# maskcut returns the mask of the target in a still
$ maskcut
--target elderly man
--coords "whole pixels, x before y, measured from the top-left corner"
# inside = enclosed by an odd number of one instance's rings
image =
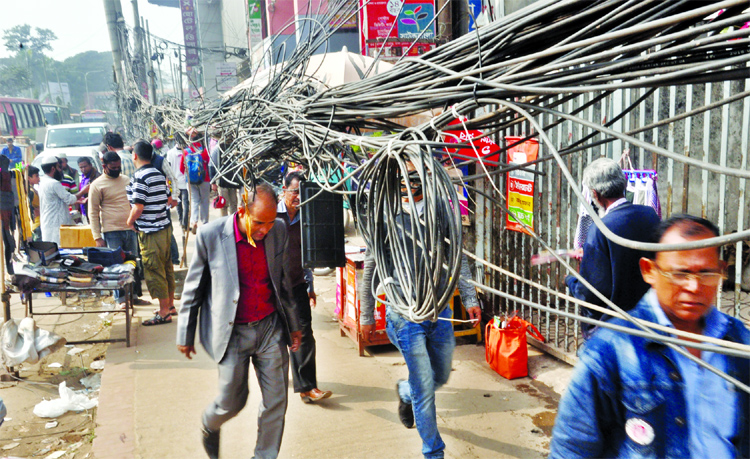
[[[572,379],[560,403],[551,445],[550,459],[659,457],[682,458],[750,458],[750,426],[748,422],[750,399],[747,393],[653,338],[643,338],[603,328],[588,341],[581,354]],[[725,263],[720,260],[718,247],[691,250],[660,252],[640,260],[640,268],[643,278],[652,287],[630,313],[635,318],[678,330],[737,343],[750,344],[750,331],[738,320],[720,312],[714,305],[718,288],[724,277]],[[670,244],[701,241],[719,235],[716,225],[700,218],[680,214],[662,223],[655,233],[659,243]],[[687,347],[689,353],[746,384],[750,384],[750,366],[746,359]],[[630,322],[614,318],[613,324],[635,328]]]
[[[75,185],[76,191],[80,182],[79,171],[74,168],[70,167],[66,153],[61,152],[57,154],[59,160],[61,164],[61,170],[64,176],[66,175],[70,177],[73,181]]]
[[[318,389],[315,357],[316,353],[316,346],[312,328],[311,308],[316,307],[316,295],[314,291],[312,270],[303,268],[302,263],[301,238],[301,226],[299,208],[299,187],[305,176],[300,172],[292,172],[284,178],[283,198],[277,206],[278,217],[284,221],[288,230],[289,240],[289,270],[294,300],[299,312],[302,340],[299,351],[291,353],[293,383],[295,393],[299,393],[302,400],[307,403],[312,403],[332,396],[332,391]]]
[[[195,351],[194,343],[197,326],[200,322],[200,341],[210,357],[219,364],[219,394],[203,413],[203,444],[210,459],[219,457],[220,428],[227,421],[238,414],[247,401],[249,364],[253,362],[262,394],[262,401],[259,411],[255,459],[278,458],[281,442],[287,405],[289,356],[287,344],[293,352],[299,348],[301,336],[298,317],[293,301],[288,272],[287,232],[283,222],[276,218],[276,194],[270,186],[261,184],[236,214],[215,220],[200,228],[197,234],[195,250],[185,282],[180,313],[178,317],[177,347],[188,359]]]
[[[583,255],[580,267],[580,275],[607,298],[624,310],[631,310],[647,290],[648,286],[639,274],[638,265],[640,258],[646,255],[646,252],[623,247],[611,241],[596,227],[592,227],[583,246]],[[594,161],[584,170],[583,182],[591,191],[592,198],[606,227],[615,234],[630,240],[643,242],[650,241],[659,222],[659,218],[651,207],[630,204],[625,197],[627,180],[619,165],[613,159],[601,158]],[[574,276],[567,276],[566,282],[573,296],[581,300],[604,307],[604,302],[597,297]],[[595,328],[588,324],[582,324],[583,337],[588,340]],[[584,307],[581,313],[595,319],[601,318],[602,314]]]
[[[7,146],[3,148],[0,152],[3,155],[9,158],[10,162],[10,169],[14,168],[16,164],[23,162],[23,156],[20,147],[14,145],[14,140],[11,136],[6,139]]]
[[[42,240],[60,244],[60,226],[74,224],[69,211],[69,206],[83,203],[67,191],[60,182],[62,176],[57,157],[50,155],[43,159],[41,165],[44,175],[40,179],[39,188],[40,210],[40,224],[42,232]]]

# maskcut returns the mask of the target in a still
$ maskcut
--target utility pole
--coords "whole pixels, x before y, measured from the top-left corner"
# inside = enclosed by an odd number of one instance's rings
[[[122,53],[120,37],[120,33],[118,27],[118,13],[120,0],[103,0],[105,13],[113,56],[115,77],[117,85],[123,85],[124,82],[122,70]]]
[[[138,0],[131,0],[133,10],[134,18],[134,60],[136,64],[136,82],[139,90],[142,94],[148,92],[146,86],[146,79],[143,41],[144,43],[144,32],[141,26],[141,21],[138,8]]]
[[[146,37],[147,59],[149,70],[148,74],[149,78],[150,87],[151,99],[152,104],[157,105],[157,99],[156,84],[155,77],[156,77],[153,66],[152,52],[150,44],[151,44],[151,39],[149,26],[148,21],[145,21],[146,29]]]

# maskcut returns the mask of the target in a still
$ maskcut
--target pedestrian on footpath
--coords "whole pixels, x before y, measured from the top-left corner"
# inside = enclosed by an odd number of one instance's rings
[[[571,381],[560,402],[552,439],[549,459],[600,458],[750,458],[750,396],[743,390],[671,349],[658,339],[635,336],[601,327],[583,347]],[[750,332],[741,321],[718,311],[715,305],[718,289],[724,277],[725,263],[720,260],[720,247],[708,247],[694,250],[658,252],[640,260],[640,272],[651,288],[630,313],[634,318],[682,331],[749,345]],[[677,215],[663,222],[656,231],[658,243],[675,244],[705,240],[719,235],[718,227],[706,220],[686,215]],[[750,366],[747,359],[686,347],[687,352],[744,383],[750,385]],[[613,325],[637,329],[631,322],[619,318],[610,320]]]
[[[165,176],[151,164],[153,153],[152,145],[144,140],[138,140],[133,147],[133,159],[137,169],[127,188],[128,198],[131,208],[126,224],[137,229],[141,257],[144,268],[144,275],[150,296],[157,299],[159,303],[159,310],[152,319],[143,322],[144,327],[171,323],[171,313],[175,312],[174,303],[175,282],[170,247],[172,232],[168,203],[170,195]]]
[[[608,299],[625,311],[632,310],[649,288],[639,272],[639,260],[648,254],[645,251],[624,247],[608,239],[595,225],[590,229],[583,247],[583,252],[579,274]],[[627,182],[625,175],[618,163],[608,158],[601,158],[594,161],[583,172],[583,182],[590,190],[594,202],[600,210],[600,215],[605,226],[615,234],[627,239],[642,242],[650,241],[660,221],[656,213],[651,207],[631,204],[625,197]],[[573,297],[603,307],[607,306],[574,276],[569,274],[565,279]],[[590,324],[581,323],[583,338],[588,340],[597,328]],[[602,319],[602,313],[583,307],[581,311],[582,315],[596,319]]]
[[[179,198],[177,210],[181,227],[183,232],[187,232],[189,223],[189,213],[190,209],[187,180],[184,173],[180,171],[180,166],[182,159],[182,154],[185,147],[185,142],[180,135],[175,135],[175,145],[167,153],[166,157],[176,181],[176,185],[179,192]]]
[[[190,189],[190,219],[191,231],[195,234],[197,230],[199,219],[204,225],[208,222],[210,199],[210,179],[208,167],[209,161],[209,155],[199,139],[197,131],[193,129],[189,134],[192,138],[188,142],[183,154],[180,166],[180,171],[186,176]]]
[[[333,393],[328,390],[320,390],[317,383],[316,364],[316,343],[313,335],[311,309],[316,306],[316,295],[314,291],[312,270],[303,268],[302,263],[301,236],[301,225],[299,207],[300,201],[299,197],[300,185],[305,179],[301,172],[296,171],[287,175],[284,180],[283,193],[283,198],[277,206],[278,217],[284,221],[288,230],[289,242],[288,248],[289,258],[289,275],[292,287],[293,297],[299,313],[302,338],[299,350],[291,353],[293,384],[295,393],[299,393],[302,400],[307,403],[313,403],[330,397]]]
[[[391,342],[398,348],[405,360],[409,373],[408,380],[399,380],[396,385],[399,419],[405,427],[412,428],[415,424],[423,443],[422,453],[426,459],[444,459],[445,444],[438,431],[435,398],[435,392],[448,381],[452,367],[452,357],[455,345],[451,308],[445,307],[439,315],[439,320],[416,322],[400,313],[390,306],[386,306],[386,331]],[[462,278],[472,278],[465,254],[461,261],[461,277],[458,283],[461,300],[475,326],[479,326],[481,313],[475,289]],[[421,221],[425,204],[420,186],[412,183],[413,198],[418,215],[411,216],[407,207],[408,197],[404,197],[404,207],[395,224],[404,230],[401,240],[413,245],[408,229],[415,225],[424,225]],[[361,317],[365,319],[361,324],[362,335],[369,341],[375,331],[374,316],[375,300],[370,296],[371,301],[361,305]],[[372,272],[375,268],[375,257],[369,256],[365,268],[372,271],[363,273],[366,279],[373,279]],[[418,257],[419,247],[410,247],[408,251]],[[411,162],[406,163],[411,172],[415,168]],[[402,194],[407,190],[402,183]]]
[[[121,174],[121,158],[115,151],[107,151],[102,158],[104,174],[95,179],[89,187],[88,204],[88,214],[93,238],[97,247],[119,248],[135,256],[139,254],[137,234],[127,222],[131,209],[127,192],[127,188],[131,178]],[[140,285],[143,277],[141,268],[135,270],[134,305],[143,306],[152,304],[139,297],[141,293]],[[126,300],[123,288],[115,291],[115,300],[123,307]]]
[[[240,187],[240,182],[236,175],[241,172],[237,171],[234,177],[227,177],[223,176],[219,178],[218,182],[211,185],[211,189],[224,199],[225,205],[220,208],[222,216],[230,215],[236,212],[238,203],[238,191]],[[210,154],[209,175],[213,178],[217,174],[221,167],[223,154],[229,147],[233,140],[232,136],[217,130],[211,135],[215,142],[211,149]]]
[[[186,277],[177,329],[177,349],[189,359],[195,352],[194,345],[196,330],[200,322],[200,341],[208,355],[219,365],[219,395],[205,410],[202,417],[202,440],[209,458],[219,458],[220,428],[224,423],[238,414],[245,405],[249,394],[248,380],[250,360],[254,365],[262,396],[258,417],[258,433],[254,454],[257,459],[272,459],[279,456],[288,398],[289,345],[292,352],[299,350],[301,333],[287,272],[289,265],[287,232],[283,222],[276,218],[277,193],[268,185],[262,183],[247,199],[237,213],[211,222],[198,230],[195,249]]]

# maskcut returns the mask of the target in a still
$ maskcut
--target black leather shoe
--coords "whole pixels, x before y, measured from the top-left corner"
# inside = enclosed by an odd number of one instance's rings
[[[202,442],[205,450],[207,454],[210,459],[219,459],[220,431],[211,432],[204,427],[201,429],[202,437]]]
[[[414,414],[412,404],[406,402],[400,397],[399,390],[399,383],[397,383],[396,388],[397,396],[399,400],[398,412],[401,423],[407,428],[412,428],[414,425]]]

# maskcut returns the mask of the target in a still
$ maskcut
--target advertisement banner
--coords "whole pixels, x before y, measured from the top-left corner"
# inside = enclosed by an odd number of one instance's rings
[[[217,91],[221,92],[230,90],[237,85],[237,64],[234,62],[217,62],[215,65],[216,87]]]
[[[382,57],[399,57],[408,51],[408,55],[419,55],[431,49],[436,45],[429,42],[435,39],[435,25],[433,21],[435,14],[435,0],[407,0],[403,3],[399,0],[371,0],[367,2],[360,0],[361,10],[360,14],[362,46],[362,54],[374,56],[386,41]],[[415,45],[410,49],[412,41],[418,38],[427,42]]]
[[[479,130],[465,130],[461,124],[461,120],[456,119],[449,123],[449,126],[457,126],[459,130],[447,130],[443,131],[443,138],[446,143],[468,143],[474,147],[469,146],[460,148],[446,148],[447,151],[459,159],[468,159],[481,158],[485,166],[497,166],[499,163],[499,152],[500,148],[489,136],[483,137],[475,141],[473,139],[480,137],[485,133]],[[468,119],[466,117],[462,117],[464,122]],[[477,168],[482,168],[478,164]]]
[[[263,23],[261,5],[260,0],[248,0],[248,29],[249,47],[251,49],[263,41]]]
[[[200,61],[198,46],[198,28],[197,17],[194,0],[180,0],[180,5],[183,28],[183,32],[184,44],[186,48],[186,66],[191,67],[199,65]]]
[[[516,217],[533,231],[534,227],[534,174],[523,170],[515,170],[507,173],[507,184],[506,191],[508,210],[514,213]],[[536,139],[529,139],[507,150],[507,164],[523,164],[537,159],[539,146]],[[519,222],[508,213],[507,218],[507,229],[515,231],[528,233]],[[523,138],[509,136],[505,137],[506,145],[512,145]]]

